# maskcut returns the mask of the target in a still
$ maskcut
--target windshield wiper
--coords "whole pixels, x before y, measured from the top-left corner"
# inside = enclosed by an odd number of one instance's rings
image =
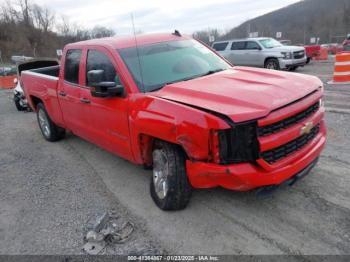
[[[218,72],[224,71],[224,69],[220,68],[219,69],[211,70],[210,70],[206,73],[200,76],[200,77],[209,75],[214,74]]]
[[[220,69],[210,70],[204,74],[196,75],[194,76],[181,79],[169,82],[166,83],[158,87],[151,90],[152,92],[155,91],[162,89],[165,86],[179,82],[186,81],[187,81],[201,77],[217,73],[218,72],[223,71],[226,69],[218,68]]]

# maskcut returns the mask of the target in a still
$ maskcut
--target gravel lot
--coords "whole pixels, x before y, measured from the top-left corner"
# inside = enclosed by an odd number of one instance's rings
[[[350,116],[347,112],[350,102],[350,86],[340,86],[326,85],[326,104],[335,109],[327,112],[326,117],[329,135],[326,149],[323,153],[318,164],[310,174],[292,187],[277,191],[272,195],[265,197],[258,197],[253,193],[240,193],[219,189],[195,191],[191,202],[187,209],[179,212],[163,212],[154,205],[149,195],[149,179],[151,172],[129,163],[79,138],[69,134],[66,139],[56,143],[48,143],[42,137],[37,126],[35,114],[17,112],[10,98],[12,92],[0,90],[0,254],[80,254],[83,241],[83,225],[90,216],[102,210],[116,210],[123,220],[129,220],[135,223],[136,230],[129,242],[107,249],[108,254],[150,253],[205,254],[350,254],[350,144],[348,132],[350,128]],[[298,72],[318,75],[325,83],[332,78],[332,62],[326,63],[317,62],[298,70]]]

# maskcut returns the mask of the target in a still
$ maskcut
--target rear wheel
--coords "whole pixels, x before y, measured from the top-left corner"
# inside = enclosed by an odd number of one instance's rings
[[[278,70],[280,69],[279,62],[278,60],[274,58],[269,58],[271,59],[267,59],[264,66],[267,69]]]
[[[192,188],[188,180],[186,172],[186,158],[184,153],[180,147],[163,141],[157,141],[153,151],[153,173],[150,188],[152,198],[158,207],[163,210],[180,210],[186,207],[189,202],[191,196]]]
[[[37,118],[40,129],[45,139],[51,142],[54,142],[64,138],[65,134],[65,129],[62,128],[57,126],[57,125],[52,122],[43,104],[38,102],[37,107]]]

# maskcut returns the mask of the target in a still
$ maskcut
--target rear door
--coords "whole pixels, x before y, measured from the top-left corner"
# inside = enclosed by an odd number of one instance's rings
[[[83,122],[81,117],[80,86],[80,81],[79,77],[81,60],[82,56],[82,49],[67,49],[65,57],[65,62],[61,71],[60,80],[57,91],[58,91],[58,96],[61,109],[63,114],[63,118],[67,128],[77,135],[80,135],[81,131],[83,127]]]
[[[117,65],[112,55],[107,49],[100,47],[92,47],[86,50],[85,67],[85,83],[83,88],[81,88],[81,94],[80,99],[84,105],[84,113],[85,125],[89,126],[86,138],[92,142],[114,153],[127,159],[130,159],[131,155],[131,151],[129,134],[128,115],[128,99],[126,86],[122,81],[117,69]],[[93,97],[90,92],[90,84],[86,76],[90,70],[104,70],[104,76],[102,81],[111,82],[124,85],[125,91],[125,97],[111,97],[107,98]]]
[[[215,50],[223,56],[225,57],[228,48],[227,48],[229,44],[228,40],[227,42],[222,42],[214,43],[212,47]]]

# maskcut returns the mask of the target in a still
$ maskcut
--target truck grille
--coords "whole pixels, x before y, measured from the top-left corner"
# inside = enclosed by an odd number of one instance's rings
[[[270,164],[272,164],[279,160],[283,159],[284,158],[303,147],[316,137],[320,130],[320,124],[317,124],[316,126],[312,128],[309,134],[306,134],[299,137],[281,146],[268,151],[262,152],[261,155],[264,160]]]
[[[305,52],[303,51],[297,51],[293,53],[294,59],[300,59],[304,57],[305,56]]]
[[[274,123],[270,125],[264,126],[258,128],[258,135],[261,136],[266,136],[281,131],[281,130],[289,127],[290,126],[302,121],[314,113],[319,109],[319,102],[317,102],[312,105],[303,111],[281,121]]]

